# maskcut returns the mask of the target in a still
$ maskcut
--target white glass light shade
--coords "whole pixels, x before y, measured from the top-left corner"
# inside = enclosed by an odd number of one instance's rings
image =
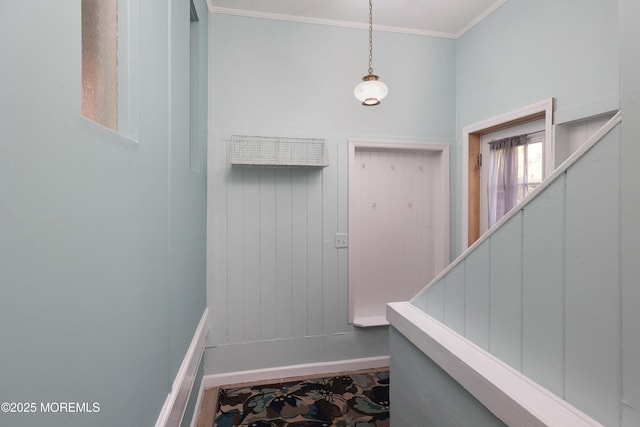
[[[370,106],[378,105],[382,99],[388,94],[388,88],[385,83],[379,81],[377,76],[370,74],[362,78],[364,80],[356,86],[354,90],[354,95],[363,105]]]

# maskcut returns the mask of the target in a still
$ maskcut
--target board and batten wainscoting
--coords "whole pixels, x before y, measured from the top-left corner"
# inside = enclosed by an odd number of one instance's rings
[[[573,154],[527,198],[505,216],[411,301],[414,306],[565,400],[604,425],[619,425],[622,372],[620,353],[621,268],[620,264],[621,242],[620,214],[621,180],[619,172],[622,116],[619,112]]]

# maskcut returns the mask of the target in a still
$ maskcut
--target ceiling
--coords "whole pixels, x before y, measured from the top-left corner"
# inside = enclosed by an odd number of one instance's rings
[[[373,17],[374,27],[379,30],[457,38],[508,0],[373,0]],[[212,12],[251,16],[361,28],[368,27],[368,0],[208,0],[209,8]]]

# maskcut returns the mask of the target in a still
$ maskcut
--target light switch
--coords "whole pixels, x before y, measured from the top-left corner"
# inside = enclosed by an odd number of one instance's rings
[[[336,233],[335,238],[335,247],[338,248],[347,248],[348,246],[348,234],[346,233]]]

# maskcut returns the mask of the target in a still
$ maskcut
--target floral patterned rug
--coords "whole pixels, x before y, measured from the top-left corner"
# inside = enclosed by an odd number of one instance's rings
[[[314,427],[329,426],[352,427],[389,427],[389,371],[379,371],[280,383],[219,390],[214,427],[246,426],[263,427]]]

